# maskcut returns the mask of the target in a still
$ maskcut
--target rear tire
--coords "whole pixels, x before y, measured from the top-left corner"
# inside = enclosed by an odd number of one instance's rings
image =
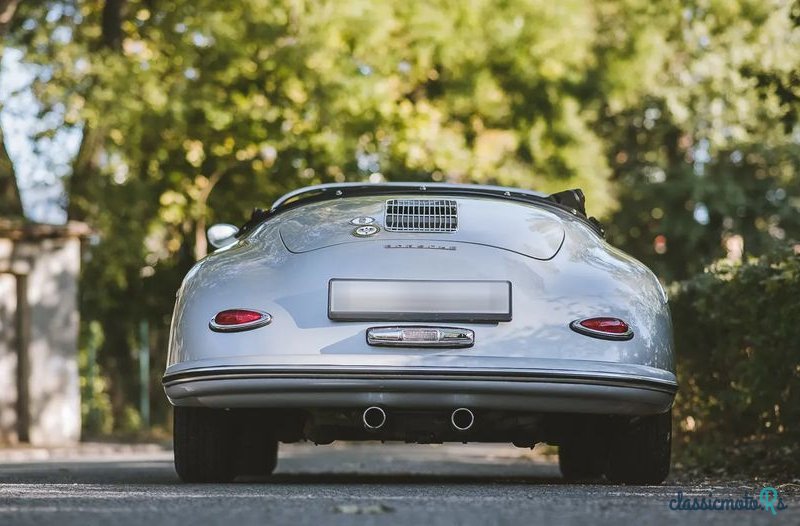
[[[594,444],[586,440],[568,440],[559,445],[559,467],[563,477],[569,481],[587,480],[600,478],[603,474],[603,461],[601,448],[595,447]]]
[[[606,469],[606,477],[612,482],[626,484],[660,484],[666,479],[670,468],[671,446],[671,411],[663,414],[635,418],[610,430],[608,446],[608,461]]]
[[[277,465],[278,451],[278,442],[274,437],[267,423],[257,415],[250,417],[244,413],[245,418],[239,421],[236,453],[237,459],[237,474],[245,476],[265,477],[271,475]]]
[[[173,434],[175,470],[183,482],[230,482],[235,477],[234,430],[232,415],[223,410],[197,407],[174,407],[174,429]]]

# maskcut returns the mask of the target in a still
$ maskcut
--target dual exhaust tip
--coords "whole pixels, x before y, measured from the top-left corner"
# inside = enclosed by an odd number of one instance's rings
[[[385,425],[387,418],[386,412],[382,408],[375,406],[371,406],[364,411],[362,415],[362,421],[365,428],[372,431],[381,429]],[[453,428],[458,431],[467,431],[473,426],[475,419],[473,412],[466,408],[457,408],[451,414],[450,420]]]
[[[474,415],[471,410],[464,408],[457,408],[451,414],[451,423],[454,429],[461,431],[469,430],[473,426],[475,419]]]
[[[362,419],[364,426],[367,430],[377,430],[383,427],[386,422],[387,417],[385,411],[381,408],[376,406],[372,406],[363,411]]]

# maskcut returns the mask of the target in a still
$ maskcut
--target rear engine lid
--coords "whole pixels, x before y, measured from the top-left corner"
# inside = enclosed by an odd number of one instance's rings
[[[280,223],[280,233],[286,248],[292,252],[301,253],[345,243],[371,241],[399,244],[415,241],[457,242],[478,244],[511,251],[536,259],[547,260],[555,256],[563,243],[565,232],[561,219],[553,212],[535,205],[488,198],[437,197],[399,196],[354,197],[308,204],[286,212],[276,217],[275,221]],[[365,226],[377,227],[357,232],[357,228]]]

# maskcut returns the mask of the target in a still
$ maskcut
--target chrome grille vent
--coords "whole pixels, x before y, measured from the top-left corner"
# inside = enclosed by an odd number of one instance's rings
[[[386,201],[384,230],[395,232],[455,232],[458,226],[457,205],[455,200],[441,199],[391,199]]]

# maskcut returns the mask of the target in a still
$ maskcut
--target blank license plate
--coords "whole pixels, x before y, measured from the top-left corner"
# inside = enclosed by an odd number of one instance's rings
[[[329,293],[328,314],[330,319],[348,321],[452,321],[469,322],[495,322],[511,320],[511,283],[507,281],[473,281],[469,280],[447,281],[405,280],[362,280],[332,279],[329,283]]]

